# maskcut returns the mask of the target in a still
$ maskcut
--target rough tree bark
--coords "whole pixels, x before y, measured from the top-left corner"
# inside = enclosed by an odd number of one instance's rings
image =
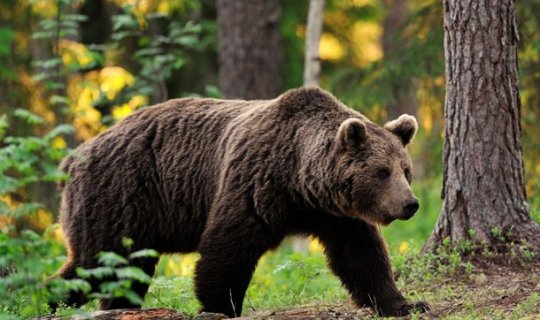
[[[321,67],[320,66],[320,56],[319,47],[322,30],[324,9],[326,0],[312,0],[310,1],[306,32],[305,60],[304,69],[304,86],[318,86]]]
[[[218,37],[219,43],[218,47],[219,55],[219,84],[222,92],[226,98],[263,99],[276,97],[282,91],[282,63],[283,59],[282,44],[279,26],[281,11],[279,0],[217,0],[217,17],[219,28]]]
[[[385,57],[391,56],[395,57],[399,57],[399,52],[403,44],[399,36],[407,17],[408,11],[408,0],[384,0],[383,5],[386,11],[386,15],[382,23],[383,29],[383,33],[381,39],[382,48]],[[392,85],[393,101],[387,105],[388,119],[395,119],[403,114],[416,115],[418,108],[418,102],[416,98],[414,87],[409,79],[404,79]]]
[[[446,123],[444,154],[443,208],[435,228],[424,249],[432,248],[448,237],[454,242],[461,239],[469,239],[494,244],[500,242],[500,234],[504,235],[507,241],[527,241],[536,248],[540,248],[540,227],[530,218],[525,189],[521,143],[520,113],[521,109],[518,82],[517,43],[518,39],[514,0],[475,1],[444,0],[446,79],[445,119]]]

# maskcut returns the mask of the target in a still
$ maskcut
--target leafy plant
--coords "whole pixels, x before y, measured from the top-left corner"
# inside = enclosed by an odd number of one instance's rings
[[[127,258],[120,255],[114,252],[101,252],[98,256],[98,261],[102,266],[90,269],[77,268],[77,275],[84,279],[103,279],[107,280],[100,284],[99,291],[90,293],[88,297],[101,299],[124,298],[135,304],[142,304],[144,297],[140,297],[132,288],[133,281],[136,281],[141,283],[150,284],[151,280],[151,276],[147,275],[142,269],[130,265],[130,262],[138,259],[152,257],[157,257],[158,253],[154,250],[148,249],[143,249],[129,254]],[[129,239],[124,239],[124,245],[129,248],[133,242]]]
[[[214,44],[215,40],[205,28],[212,28],[207,24],[202,24],[189,21],[184,24],[173,21],[167,21],[163,15],[158,13],[150,13],[145,15],[142,21],[135,12],[133,5],[123,5],[121,13],[113,16],[113,25],[112,46],[119,51],[123,50],[122,42],[136,39],[136,49],[133,56],[133,60],[140,68],[136,82],[130,91],[153,97],[154,101],[159,102],[168,99],[168,94],[166,82],[172,75],[183,67],[188,61],[187,50],[201,52]],[[206,90],[215,91],[214,87],[210,87]],[[140,27],[147,24],[148,28]],[[156,31],[162,29],[166,32]]]
[[[64,125],[58,126],[41,137],[35,136],[18,137],[5,135],[8,123],[4,115],[0,120],[0,191],[0,270],[3,275],[0,279],[0,314],[16,315],[24,317],[33,316],[43,313],[49,300],[57,298],[67,290],[88,290],[88,285],[80,281],[68,281],[57,279],[49,283],[45,281],[49,275],[59,268],[64,252],[63,246],[52,238],[52,227],[43,235],[29,229],[26,225],[27,220],[35,218],[39,211],[44,209],[43,204],[24,200],[25,190],[35,184],[42,181],[53,182],[64,181],[67,177],[57,169],[57,162],[66,153],[66,149],[58,149],[51,146],[52,140],[61,135],[71,132],[72,127]],[[25,110],[16,110],[13,115],[32,125],[44,124],[44,119]]]

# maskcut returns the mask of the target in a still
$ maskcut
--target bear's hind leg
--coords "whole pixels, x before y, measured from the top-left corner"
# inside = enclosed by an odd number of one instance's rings
[[[344,218],[333,218],[331,222],[320,224],[320,228],[316,233],[323,245],[329,261],[329,265],[351,294],[356,304],[360,306],[371,306],[380,316],[401,316],[409,314],[415,309],[424,312],[429,310],[428,304],[424,302],[412,303],[408,302],[397,288],[393,278],[387,250],[377,227],[360,220]]]
[[[120,298],[102,299],[100,301],[100,309],[103,310],[122,309],[126,309],[141,308],[142,305],[125,297],[118,297]],[[149,276],[152,277],[154,273],[158,258],[138,258],[135,260],[130,262],[130,266],[139,268],[143,271]],[[132,280],[131,286],[131,290],[137,294],[143,301],[149,287],[149,284],[134,280]]]

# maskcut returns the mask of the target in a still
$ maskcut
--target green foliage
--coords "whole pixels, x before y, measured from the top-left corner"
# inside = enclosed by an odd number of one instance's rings
[[[466,253],[470,252],[472,245],[469,241],[463,241],[458,244],[452,244],[446,239],[441,246],[437,248],[434,252],[430,252],[419,255],[418,252],[421,247],[421,243],[414,241],[414,248],[404,253],[392,255],[392,264],[395,271],[398,275],[401,283],[409,283],[413,282],[419,285],[423,285],[431,283],[435,281],[443,282],[445,278],[449,278],[455,275],[459,272],[471,271],[472,265],[463,260],[462,256]]]
[[[0,234],[0,272],[4,274],[0,279],[0,316],[16,316],[24,318],[41,314],[46,310],[46,303],[59,297],[69,288],[78,289],[88,289],[88,285],[78,281],[67,281],[59,279],[46,283],[47,276],[59,268],[64,250],[63,246],[59,243],[29,230],[22,230],[18,236],[11,236],[10,231],[14,228],[4,228]]]
[[[516,307],[512,313],[511,318],[512,319],[521,319],[525,318],[528,314],[530,314],[535,311],[540,302],[540,295],[537,293],[532,293],[527,299],[527,300],[520,304],[516,306]]]
[[[155,250],[146,249],[137,251],[130,254],[127,258],[114,252],[101,252],[98,256],[99,267],[89,269],[77,268],[77,274],[78,276],[89,281],[93,279],[105,280],[99,285],[99,291],[95,292],[91,292],[88,296],[91,298],[101,299],[120,298],[122,297],[128,299],[131,303],[138,304],[143,304],[143,297],[141,297],[131,288],[134,281],[142,283],[150,284],[152,278],[141,269],[130,265],[133,260],[148,257],[157,257],[158,253]],[[132,242],[124,239],[124,243],[129,247]]]
[[[165,15],[157,13],[150,13],[145,15],[145,21],[150,28],[141,28],[138,18],[132,5],[124,5],[121,13],[112,17],[113,29],[111,46],[120,52],[124,51],[124,43],[129,40],[136,39],[136,48],[133,53],[133,60],[139,69],[135,84],[127,93],[127,97],[136,94],[141,94],[151,97],[154,102],[158,102],[168,99],[168,91],[166,82],[176,73],[188,63],[189,59],[188,52],[203,52],[215,46],[215,24],[201,23],[190,21],[183,23],[168,20]]]
[[[43,181],[54,182],[64,181],[67,177],[57,169],[57,161],[66,154],[66,150],[51,147],[51,141],[60,134],[72,132],[71,126],[59,126],[42,137],[34,136],[19,137],[5,136],[5,130],[0,130],[0,210],[0,217],[11,219],[9,224],[4,224],[0,231],[0,273],[4,273],[0,280],[0,315],[7,315],[25,317],[35,316],[44,312],[48,301],[57,299],[69,289],[88,290],[88,285],[80,281],[67,281],[58,279],[48,282],[44,281],[59,268],[64,257],[64,246],[49,237],[50,231],[42,235],[24,227],[24,221],[35,216],[37,210],[44,208],[40,203],[13,200],[23,198],[25,189]],[[39,125],[45,123],[42,118],[25,110],[17,109],[13,115],[32,125]],[[4,116],[0,127],[4,128],[8,125]]]
[[[3,135],[4,130],[0,129],[0,143],[3,147],[0,150],[0,207],[7,211],[8,205],[6,196],[20,195],[24,194],[25,188],[42,181],[51,182],[65,181],[68,177],[57,169],[57,163],[66,153],[66,149],[58,149],[51,146],[52,140],[62,134],[68,134],[73,131],[72,127],[67,125],[62,125],[55,128],[42,137],[32,136],[19,137]],[[32,214],[41,207],[39,204],[28,202],[11,209],[7,212],[1,212],[1,214],[8,215],[18,218]],[[16,109],[14,115],[22,119],[30,125],[43,124],[44,120],[40,117],[26,110],[20,109]],[[3,116],[4,129],[7,122]]]

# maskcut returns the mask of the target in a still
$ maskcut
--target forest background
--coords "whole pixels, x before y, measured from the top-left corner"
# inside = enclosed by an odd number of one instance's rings
[[[0,225],[0,267],[7,276],[12,266],[18,266],[20,278],[5,276],[0,283],[5,288],[19,288],[18,295],[6,294],[0,309],[7,317],[41,314],[47,309],[44,303],[51,294],[40,284],[57,269],[65,257],[61,231],[57,224],[59,195],[54,184],[67,178],[55,169],[59,161],[69,150],[100,133],[138,108],[173,98],[194,96],[255,98],[227,92],[220,71],[224,51],[219,50],[217,13],[219,2],[208,0],[99,0],[87,1],[65,0],[1,0],[0,5]],[[398,222],[383,230],[396,269],[407,273],[406,258],[417,254],[432,231],[441,208],[441,194],[445,80],[443,37],[443,5],[439,0],[328,0],[325,7],[320,52],[322,66],[320,84],[349,106],[358,110],[379,124],[405,113],[416,115],[421,129],[410,149],[415,167],[413,188],[420,201],[420,211],[412,221]],[[263,258],[248,293],[247,303],[252,310],[269,309],[319,301],[346,300],[346,295],[336,279],[326,271],[320,247],[314,239],[309,245],[308,253],[292,252],[290,244]],[[540,93],[540,0],[516,2],[518,19],[520,80],[522,111],[523,148],[527,193],[533,219],[540,223]],[[273,79],[272,95],[303,84],[304,48],[309,0],[277,1],[279,41],[273,53],[281,60]],[[191,277],[197,255],[162,257],[150,294],[146,297],[145,306],[166,306],[194,313],[198,307],[191,290]],[[451,251],[443,260],[452,268],[452,255]],[[455,260],[456,270],[466,263]],[[92,304],[84,310],[93,310]]]

